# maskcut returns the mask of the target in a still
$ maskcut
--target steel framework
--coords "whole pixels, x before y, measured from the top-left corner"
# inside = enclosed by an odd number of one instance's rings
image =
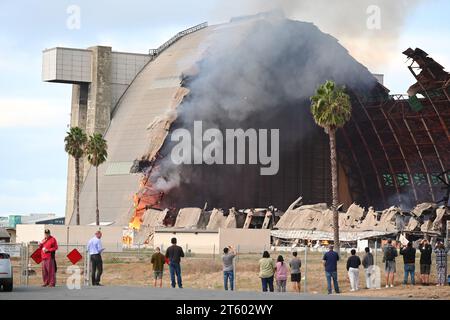
[[[450,75],[424,52],[419,49],[404,52],[420,67],[408,67],[418,82],[409,89],[410,96],[394,95],[379,95],[376,99],[353,95],[353,110],[352,119],[341,132],[339,151],[347,163],[344,167],[350,180],[356,180],[349,184],[354,201],[364,205],[371,205],[381,208],[394,204],[409,207],[415,203],[424,202],[435,202],[443,196],[444,192],[441,181],[436,176],[450,168],[450,138],[448,132],[450,121]],[[417,100],[421,106],[421,110],[413,110],[410,101],[412,95],[418,95]],[[447,173],[444,178],[448,184],[450,178]],[[387,93],[385,88],[379,85],[378,92],[383,90]],[[421,74],[416,74],[414,68],[422,70]]]

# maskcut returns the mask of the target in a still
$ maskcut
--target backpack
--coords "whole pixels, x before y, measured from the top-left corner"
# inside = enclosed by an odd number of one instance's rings
[[[393,246],[388,246],[385,253],[385,260],[388,261],[393,261],[395,259],[395,255],[394,250],[395,250]]]

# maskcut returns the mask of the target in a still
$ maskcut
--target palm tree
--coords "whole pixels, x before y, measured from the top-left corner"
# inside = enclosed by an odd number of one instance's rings
[[[338,207],[338,193],[336,143],[336,130],[344,126],[346,122],[350,119],[352,109],[349,95],[345,93],[345,88],[337,86],[333,81],[327,81],[318,87],[316,94],[311,97],[311,111],[316,124],[323,128],[329,136],[331,166],[332,184],[332,200],[333,222],[334,238],[335,250],[339,252],[340,245],[339,240],[339,219],[337,207]]]
[[[88,160],[91,165],[95,166],[96,170],[96,225],[100,224],[99,212],[98,199],[98,166],[106,161],[107,155],[107,144],[106,140],[104,140],[102,135],[98,133],[95,133],[91,136],[90,136],[86,146],[86,152]]]
[[[81,128],[77,127],[71,127],[64,140],[65,144],[65,151],[74,158],[75,162],[75,192],[76,214],[76,224],[80,225],[79,203],[80,185],[80,160],[84,155],[84,151],[85,145],[87,141],[87,136]]]

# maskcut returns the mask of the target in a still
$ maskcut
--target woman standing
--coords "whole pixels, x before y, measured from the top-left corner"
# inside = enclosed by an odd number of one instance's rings
[[[286,286],[288,271],[289,271],[287,266],[284,262],[283,256],[279,255],[277,259],[276,268],[276,276],[277,292],[286,292]]]
[[[259,276],[261,278],[262,286],[262,290],[263,292],[267,292],[268,287],[271,293],[275,290],[273,285],[275,266],[274,262],[272,258],[270,258],[270,255],[268,251],[264,251],[262,257],[259,261],[259,265],[260,269]]]
[[[435,252],[436,256],[437,278],[437,286],[444,286],[447,279],[446,280],[447,274],[447,255],[448,249],[446,249],[444,243],[440,242],[438,242],[436,246]]]

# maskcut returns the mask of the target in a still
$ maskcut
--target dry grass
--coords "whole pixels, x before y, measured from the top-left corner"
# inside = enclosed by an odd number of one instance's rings
[[[351,293],[345,267],[346,256],[344,255],[338,266],[338,274],[340,288],[344,295],[353,295],[371,297],[392,297],[410,299],[450,299],[450,287],[437,287],[433,285],[426,287],[420,285],[419,275],[416,274],[416,286],[402,286],[403,269],[402,260],[397,258],[397,271],[394,288],[384,289],[384,270],[382,269],[381,289],[375,290],[367,290],[363,289],[355,293]],[[128,253],[114,254],[110,253],[104,255],[104,271],[101,282],[105,285],[153,286],[153,276],[149,253],[134,254]],[[222,267],[219,257],[194,256],[183,259],[182,264],[183,287],[222,290],[223,286],[223,278]],[[259,255],[241,255],[236,262],[236,286],[238,290],[247,291],[261,291],[261,284],[258,275],[258,263]],[[326,282],[321,261],[322,253],[310,253],[308,257],[307,272],[307,285],[308,293],[315,294],[326,294]],[[63,272],[67,265],[60,264],[57,280],[60,284],[65,282],[68,276]],[[29,285],[39,285],[41,280],[39,265],[37,275],[29,278]],[[164,287],[170,287],[169,271],[165,266],[163,283]],[[364,289],[364,275],[361,269],[360,276],[360,287]],[[435,270],[432,267],[431,282],[435,283],[436,279]],[[302,276],[305,277],[305,266],[302,256]],[[16,269],[16,283],[20,275]],[[305,283],[303,278],[302,283],[302,290]],[[288,282],[288,292],[291,289]],[[377,264],[382,267],[381,262]],[[276,257],[277,253],[271,256]]]

